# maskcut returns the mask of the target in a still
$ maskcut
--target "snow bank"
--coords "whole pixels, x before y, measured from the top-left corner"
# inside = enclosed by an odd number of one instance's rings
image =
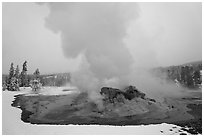
[[[181,127],[171,124],[161,123],[163,124],[152,125],[130,126],[121,127],[117,126],[112,126],[90,125],[34,125],[27,123],[22,122],[20,118],[21,116],[21,110],[17,108],[11,107],[11,104],[14,99],[14,95],[18,94],[27,93],[29,94],[30,92],[31,91],[26,88],[25,89],[19,92],[14,92],[6,91],[2,93],[2,100],[3,104],[2,111],[2,127],[3,135],[50,135],[55,134],[55,135],[76,134],[81,134],[79,135],[88,134],[110,134],[108,135],[115,134],[121,134],[125,135],[128,134],[147,135],[151,135],[166,134],[170,135],[170,134],[174,135],[182,133],[190,134],[185,131],[179,132],[180,129],[181,131]]]

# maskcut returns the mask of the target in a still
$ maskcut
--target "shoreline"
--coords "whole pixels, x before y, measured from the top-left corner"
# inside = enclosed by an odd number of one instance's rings
[[[10,135],[14,134],[18,135],[22,134],[27,135],[50,135],[54,134],[59,135],[75,134],[88,135],[92,134],[99,135],[101,134],[106,135],[122,134],[123,135],[129,134],[130,135],[142,135],[146,134],[150,135],[167,134],[180,134],[182,133],[187,134],[191,134],[186,131],[180,129],[183,127],[181,127],[176,125],[163,123],[161,124],[155,124],[135,126],[128,126],[124,127],[116,126],[118,127],[112,126],[90,125],[35,125],[27,123],[22,122],[20,118],[21,114],[21,110],[17,108],[11,107],[11,104],[14,99],[14,95],[18,95],[20,93],[8,92],[6,91],[2,93],[3,109],[3,117],[2,130],[4,135]],[[11,114],[10,118],[8,120],[8,114]],[[81,131],[80,133],[77,131]],[[91,133],[88,131],[92,131]]]

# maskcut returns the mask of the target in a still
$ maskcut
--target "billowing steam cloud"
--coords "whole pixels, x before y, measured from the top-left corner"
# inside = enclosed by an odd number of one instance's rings
[[[130,54],[123,41],[126,35],[127,27],[129,23],[137,17],[137,5],[134,3],[53,3],[55,4],[49,3],[50,10],[50,14],[46,19],[46,26],[51,29],[55,32],[59,32],[61,34],[63,51],[67,57],[71,58],[75,58],[81,55],[83,59],[82,60],[81,68],[77,72],[72,75],[72,82],[80,88],[84,90],[96,90],[100,87],[102,83],[106,85],[113,84],[119,85],[129,82],[124,78],[129,74],[133,60]]]
[[[68,58],[76,58],[81,56],[81,63],[80,67],[76,72],[72,74],[72,83],[81,90],[89,93],[89,97],[95,101],[99,101],[100,105],[100,98],[99,91],[102,86],[110,86],[120,88],[132,84],[137,86],[139,90],[142,90],[150,95],[157,93],[156,97],[166,90],[166,93],[171,94],[175,93],[180,89],[172,85],[166,84],[162,84],[147,73],[147,71],[136,69],[134,65],[134,61],[124,42],[127,35],[128,24],[137,19],[138,13],[138,6],[134,3],[49,3],[50,13],[46,19],[46,26],[55,32],[60,33],[62,41],[62,47],[65,54]]]

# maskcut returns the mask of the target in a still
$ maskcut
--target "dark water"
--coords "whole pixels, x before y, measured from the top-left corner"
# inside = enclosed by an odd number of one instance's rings
[[[182,112],[176,111],[179,107],[175,106],[170,112],[165,112],[165,117],[162,117],[163,113],[160,109],[158,109],[156,105],[152,105],[146,106],[150,109],[147,113],[125,116],[121,117],[116,113],[110,112],[107,110],[99,110],[96,104],[92,102],[87,99],[87,95],[80,95],[74,94],[70,95],[57,95],[53,96],[41,95],[32,96],[20,95],[15,96],[15,100],[13,101],[12,106],[22,109],[21,120],[27,123],[38,124],[59,124],[63,125],[74,124],[83,124],[90,125],[88,124],[109,125],[114,125],[118,126],[133,125],[148,124],[165,123],[169,123],[184,126],[187,124],[189,127],[193,127],[193,133],[202,133],[202,104],[189,104],[186,106],[189,110],[187,111],[188,115],[195,117],[193,118],[184,118],[183,120],[179,118],[179,113]],[[190,101],[186,98],[183,98],[184,101]],[[178,120],[176,117],[178,116]]]

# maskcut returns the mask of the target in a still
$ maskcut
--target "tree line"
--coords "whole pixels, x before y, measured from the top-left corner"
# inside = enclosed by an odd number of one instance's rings
[[[202,87],[202,62],[192,62],[187,64],[175,66],[163,67],[154,68],[151,72],[156,76],[168,81],[177,83],[178,84],[181,86],[194,89],[197,89]]]
[[[202,82],[202,75],[201,73],[202,69],[202,65],[200,64],[193,66],[192,65],[186,66],[175,66],[168,69],[167,72],[168,78],[173,79],[171,80],[176,80],[182,85],[189,88],[197,88],[201,86]]]
[[[30,82],[33,80],[35,80],[39,81],[40,76],[40,72],[38,68],[37,68],[33,74],[33,76],[32,80],[28,77],[27,70],[28,72],[27,66],[27,62],[26,60],[23,64],[23,67],[21,73],[20,72],[18,64],[15,69],[14,66],[14,65],[12,62],[9,70],[9,73],[8,78],[7,76],[4,82],[3,80],[3,90],[7,90],[6,89],[10,91],[18,91],[20,90],[19,87],[29,87],[31,83]]]

